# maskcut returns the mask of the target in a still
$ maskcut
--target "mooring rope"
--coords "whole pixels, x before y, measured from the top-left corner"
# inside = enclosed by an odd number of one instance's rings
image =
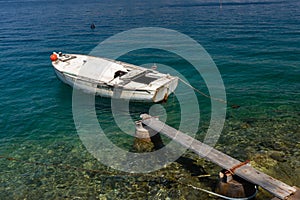
[[[20,163],[36,165],[47,167],[51,166],[52,167],[59,167],[67,169],[71,169],[79,171],[83,171],[88,172],[101,174],[102,177],[104,174],[104,172],[100,170],[95,170],[77,167],[72,166],[63,164],[53,164],[37,162],[27,161],[11,157],[1,156],[0,154],[0,159],[5,159],[11,161],[20,162]],[[185,183],[178,181],[178,180],[165,177],[161,177],[159,178],[163,178],[168,181],[177,183],[181,185],[187,186],[192,188],[218,197],[228,200],[249,200],[255,197],[258,191],[257,187],[255,186],[256,190],[254,194],[248,197],[242,198],[234,198],[225,196],[208,190],[194,186],[190,184]],[[140,175],[126,173],[126,174],[115,175],[107,173],[106,175],[109,175],[109,177],[127,176],[134,177],[139,177]],[[149,178],[157,178],[152,176],[148,175]],[[207,177],[211,175],[209,175],[205,175],[202,177]],[[147,176],[147,175],[143,173],[143,176]],[[138,181],[141,182],[148,182],[146,181]]]
[[[222,103],[227,104],[227,100],[226,102],[225,100],[213,97],[210,96],[206,94],[198,89],[194,87],[193,86],[182,79],[178,77],[179,80],[186,85],[191,88],[198,93],[205,97],[213,100],[218,101]]]
[[[193,188],[194,189],[202,191],[215,196],[228,200],[249,200],[253,198],[257,195],[258,190],[256,186],[255,185],[255,190],[254,194],[251,195],[251,196],[243,198],[238,198],[228,197],[214,192],[201,188],[193,186],[194,185],[187,184],[188,186]]]

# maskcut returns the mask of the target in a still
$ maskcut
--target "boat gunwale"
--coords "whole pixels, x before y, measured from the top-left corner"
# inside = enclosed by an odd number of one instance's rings
[[[74,82],[75,85],[77,79],[78,80],[83,81],[88,83],[97,84],[97,87],[94,87],[99,89],[99,85],[103,86],[107,86],[113,88],[113,89],[118,88],[120,88],[125,91],[143,91],[149,93],[147,94],[151,94],[151,92],[156,92],[157,89],[162,88],[160,87],[158,88],[153,90],[143,89],[127,88],[123,86],[119,85],[115,86],[117,85],[111,85],[104,82],[96,81],[92,82],[83,78],[84,79],[76,77],[75,75],[67,72],[63,72],[58,70],[56,70],[64,76],[68,76],[68,77],[76,79]],[[91,79],[89,80],[93,80],[95,79]],[[168,81],[167,83],[169,83]]]

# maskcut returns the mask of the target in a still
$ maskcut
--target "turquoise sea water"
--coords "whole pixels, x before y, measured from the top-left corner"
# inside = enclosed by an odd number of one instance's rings
[[[72,89],[59,81],[56,77],[50,63],[49,56],[53,51],[87,54],[102,41],[122,31],[143,27],[161,27],[175,30],[190,36],[204,47],[216,63],[223,79],[229,104],[224,129],[216,147],[221,150],[240,160],[250,159],[255,167],[291,185],[300,186],[300,142],[300,123],[300,1],[224,1],[221,10],[217,1],[212,3],[205,1],[168,1],[164,2],[106,1],[50,1],[34,0],[30,1],[4,0],[0,2],[0,59],[1,63],[0,84],[0,157],[19,159],[15,160],[0,159],[0,199],[147,199],[209,199],[206,194],[188,187],[183,183],[194,183],[200,187],[213,190],[219,168],[188,152],[185,157],[191,159],[198,170],[198,176],[202,168],[208,173],[212,174],[212,178],[200,179],[193,175],[191,166],[187,167],[187,162],[175,162],[157,172],[148,175],[130,176],[110,169],[100,163],[88,153],[78,137],[72,115]],[[204,81],[189,68],[187,63],[167,53],[151,49],[128,53],[119,59],[135,64],[162,63],[172,67],[182,73],[191,84],[207,93]],[[110,100],[97,97],[95,106],[99,121],[115,144],[125,149],[131,149],[133,139],[115,127],[110,110]],[[199,95],[201,120],[197,138],[202,139],[209,121],[210,101]],[[180,110],[176,100],[171,96],[167,103],[162,104],[168,112],[168,121],[173,127],[178,127]],[[130,104],[132,119],[138,119],[140,113],[147,112],[151,105],[137,104]],[[268,195],[261,191],[257,199],[265,199]],[[90,23],[95,23],[96,29],[90,30]],[[182,183],[170,181],[174,179],[182,180]],[[231,108],[232,104],[240,105],[235,109]],[[92,168],[98,172],[85,171]]]

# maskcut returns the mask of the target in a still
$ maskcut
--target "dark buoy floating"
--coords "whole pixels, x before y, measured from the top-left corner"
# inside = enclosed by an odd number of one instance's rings
[[[96,27],[94,23],[93,22],[90,26],[90,27],[93,31]]]

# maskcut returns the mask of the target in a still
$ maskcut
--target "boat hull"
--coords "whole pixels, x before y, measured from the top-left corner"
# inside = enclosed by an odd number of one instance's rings
[[[109,86],[105,84],[94,83],[84,79],[61,72],[54,68],[56,75],[61,81],[70,86],[76,89],[82,90],[83,92],[97,95],[103,97],[120,99],[124,99],[132,101],[145,102],[151,102],[158,103],[156,102],[166,101],[171,93],[173,93],[176,88],[179,80],[175,77],[167,83],[160,87],[155,90],[143,90],[137,89],[133,90],[122,87]]]

